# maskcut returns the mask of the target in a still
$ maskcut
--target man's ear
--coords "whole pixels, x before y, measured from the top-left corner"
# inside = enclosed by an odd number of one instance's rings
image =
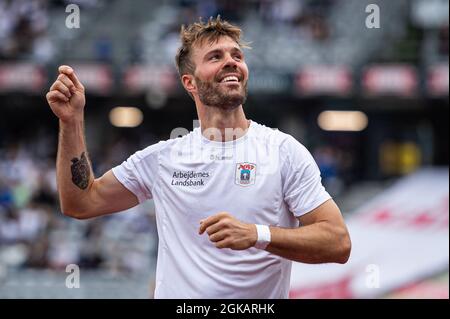
[[[197,91],[197,87],[195,81],[194,76],[190,74],[184,74],[183,76],[182,74],[181,81],[183,86],[188,92],[192,94]]]

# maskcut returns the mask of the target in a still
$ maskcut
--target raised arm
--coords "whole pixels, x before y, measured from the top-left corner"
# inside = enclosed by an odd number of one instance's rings
[[[68,216],[81,219],[89,218],[124,210],[138,204],[138,199],[117,180],[110,170],[100,178],[95,179],[88,156],[84,135],[84,115],[85,97],[84,88],[78,79],[73,69],[68,66],[59,66],[59,74],[46,96],[48,102],[53,112],[59,119],[60,131],[57,158],[57,180],[59,196],[62,212]]]

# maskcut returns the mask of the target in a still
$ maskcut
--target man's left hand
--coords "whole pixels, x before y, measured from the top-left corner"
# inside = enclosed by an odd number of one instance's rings
[[[216,247],[220,249],[225,248],[230,248],[234,250],[244,250],[254,246],[257,240],[257,232],[255,224],[248,224],[240,221],[227,212],[221,212],[217,214],[200,221],[199,235],[203,234],[205,231],[209,235],[209,239],[214,243]]]

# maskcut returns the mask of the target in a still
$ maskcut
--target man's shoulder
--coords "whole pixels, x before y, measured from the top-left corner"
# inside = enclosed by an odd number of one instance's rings
[[[309,150],[301,142],[291,135],[287,133],[281,131],[277,128],[272,128],[258,123],[254,123],[254,128],[255,128],[253,136],[257,139],[259,139],[261,143],[267,146],[270,146],[274,149],[276,149],[280,157],[283,161],[290,162],[295,162],[299,163],[308,162],[311,158]]]
[[[163,152],[166,150],[170,150],[174,147],[179,147],[191,143],[192,140],[197,132],[194,130],[183,136],[160,141],[154,144],[150,145],[143,149],[137,152],[141,157],[145,157],[157,153]]]
[[[291,146],[297,144],[302,144],[291,135],[287,133],[281,131],[277,128],[268,127],[268,126],[254,122],[253,121],[254,132],[253,136],[258,139],[264,139],[266,144],[278,145],[280,148],[284,148],[286,145]]]

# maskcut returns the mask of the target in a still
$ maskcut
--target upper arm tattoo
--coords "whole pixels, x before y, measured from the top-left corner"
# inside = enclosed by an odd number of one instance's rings
[[[76,158],[76,157],[71,160],[72,163],[71,168],[72,178],[72,182],[78,187],[83,190],[86,189],[89,183],[90,175],[90,169],[88,161],[84,151],[80,157],[80,159]]]

